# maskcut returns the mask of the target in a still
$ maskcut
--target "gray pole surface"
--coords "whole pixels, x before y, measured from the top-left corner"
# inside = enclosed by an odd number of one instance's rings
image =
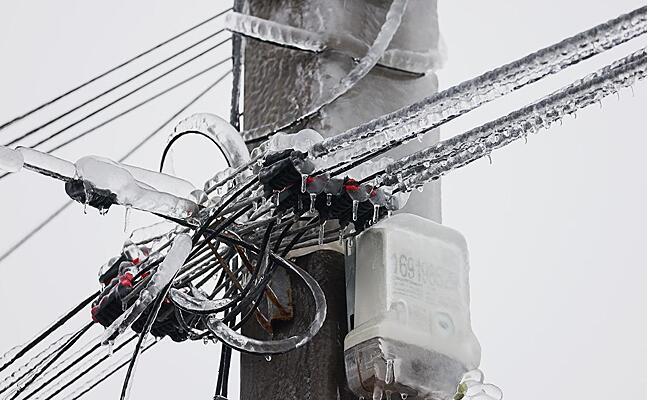
[[[321,331],[308,345],[284,355],[275,356],[268,362],[264,357],[242,354],[241,359],[241,400],[272,399],[354,399],[347,387],[343,361],[343,341],[347,331],[344,256],[328,249],[301,257],[296,261],[320,282],[328,300],[328,317]],[[324,100],[322,88],[336,84],[353,66],[351,57],[332,51],[316,55],[246,38],[244,48],[244,129],[250,129],[266,124],[294,119]],[[431,72],[422,77],[377,66],[344,96],[322,110],[318,116],[306,124],[327,138],[437,92],[437,76]],[[330,0],[326,1],[304,0],[247,0],[243,11],[258,17],[313,31],[343,31],[370,45],[382,24],[391,1],[385,0]],[[390,48],[422,52],[437,51],[439,39],[435,0],[410,0],[400,28],[393,39]],[[274,337],[281,337],[300,330],[311,316],[309,294],[298,286],[292,286],[291,295],[294,312],[294,320],[274,322]],[[423,193],[414,193],[405,210],[440,222],[440,184],[435,182],[426,187]],[[423,138],[423,143],[414,142],[386,156],[397,157],[417,147],[437,141],[437,132]],[[243,329],[247,335],[269,339],[254,320]]]

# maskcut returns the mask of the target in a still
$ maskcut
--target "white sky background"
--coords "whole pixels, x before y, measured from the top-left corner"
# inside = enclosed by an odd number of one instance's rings
[[[472,316],[474,329],[482,344],[485,377],[503,388],[507,399],[537,400],[580,397],[599,399],[640,396],[645,374],[647,320],[644,316],[647,276],[642,251],[647,215],[647,189],[644,178],[644,117],[647,84],[637,84],[634,90],[622,91],[619,103],[615,97],[579,113],[576,121],[568,117],[562,125],[494,153],[492,166],[484,159],[452,173],[443,180],[443,222],[466,235],[471,251]],[[0,121],[10,118],[224,8],[229,2],[204,1],[41,1],[0,2]],[[76,204],[0,265],[0,309],[1,323],[0,352],[28,338],[96,288],[96,271],[101,264],[117,252],[124,237],[123,211],[115,208],[105,218]],[[443,89],[641,5],[641,1],[617,0],[613,2],[500,0],[487,2],[440,1],[441,28],[449,51],[449,61],[439,77]],[[208,398],[212,396],[218,362],[217,345],[163,342],[140,360],[132,398]],[[117,159],[228,67],[224,67],[57,153],[71,161],[91,153]],[[25,172],[0,181],[0,253],[67,200],[62,184]],[[643,38],[451,123],[442,132],[446,138],[517,108],[646,43]],[[218,164],[215,150],[196,141],[184,145],[176,155],[176,170],[181,175]],[[212,112],[228,118],[230,81],[192,108],[191,112]],[[130,163],[156,169],[166,134],[160,135],[132,158]],[[78,97],[2,135],[3,141],[78,102]],[[113,399],[119,396],[121,373],[87,398]],[[228,54],[228,48],[195,67],[195,71]],[[232,371],[233,398],[237,398],[237,368]],[[151,94],[153,89],[130,101],[131,105]],[[106,116],[88,121],[87,128]]]

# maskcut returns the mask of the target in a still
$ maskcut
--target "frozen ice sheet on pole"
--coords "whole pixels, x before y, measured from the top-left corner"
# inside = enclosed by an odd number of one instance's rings
[[[607,96],[617,92],[622,88],[630,86],[638,80],[644,79],[647,74],[647,49],[643,49],[588,76],[552,94],[537,102],[496,120],[422,150],[400,160],[393,164],[394,168],[388,168],[389,173],[384,179],[384,183],[396,185],[403,191],[411,190],[441,176],[447,172],[467,164],[489,154],[494,150],[542,129],[547,129],[553,124],[587,106],[597,103]]]

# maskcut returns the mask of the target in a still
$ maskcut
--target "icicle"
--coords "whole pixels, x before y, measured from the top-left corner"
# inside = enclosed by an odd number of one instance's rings
[[[84,187],[88,193],[86,185],[90,185],[94,188],[108,190],[116,195],[119,204],[130,206],[137,209],[169,216],[176,218],[187,218],[196,213],[198,209],[196,203],[184,198],[178,197],[168,192],[160,192],[147,182],[160,186],[176,187],[180,185],[184,187],[184,181],[162,174],[116,163],[108,159],[90,156],[82,158],[76,162],[76,175],[83,180]],[[134,175],[145,180],[136,179]],[[177,191],[184,191],[180,187]],[[86,194],[86,199],[90,198]]]
[[[355,200],[353,200],[352,205],[352,220],[355,221],[357,220],[358,216],[359,201]]]
[[[325,227],[326,221],[324,221],[320,224],[319,228],[318,243],[319,245],[323,245],[324,241],[325,233]]]
[[[312,215],[313,214],[316,212],[315,204],[317,195],[314,193],[310,193],[310,207],[309,211]]]

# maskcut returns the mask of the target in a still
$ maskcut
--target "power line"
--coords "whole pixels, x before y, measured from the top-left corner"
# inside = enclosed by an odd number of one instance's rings
[[[224,74],[178,110],[175,114],[165,121],[157,128],[142,140],[119,159],[119,163],[126,160],[152,138],[182,113],[199,100],[222,81],[227,76],[232,72],[230,71]],[[10,255],[23,245],[73,203],[73,201],[69,201],[48,217],[35,228],[28,233],[15,244],[0,256],[0,263],[6,259]]]
[[[229,37],[224,40],[216,44],[161,74],[114,100],[70,124],[60,129],[46,138],[41,140],[31,147],[35,147],[47,142],[53,138],[115,104],[174,72],[228,42],[231,38]],[[95,100],[104,96],[160,65],[191,48],[198,44],[196,44],[179,52],[159,63],[114,86],[89,100],[80,105],[73,108],[64,113],[33,129],[8,143],[7,146],[12,145],[57,121],[75,111]],[[224,31],[220,30],[199,42],[200,43]]]
[[[119,65],[115,66],[83,83],[32,109],[23,114],[12,119],[0,125],[0,130],[2,130],[16,122],[17,122],[70,95],[104,77],[111,73],[116,71],[149,54],[155,50],[193,31],[219,17],[232,10],[229,8],[167,39],[127,60]]]

